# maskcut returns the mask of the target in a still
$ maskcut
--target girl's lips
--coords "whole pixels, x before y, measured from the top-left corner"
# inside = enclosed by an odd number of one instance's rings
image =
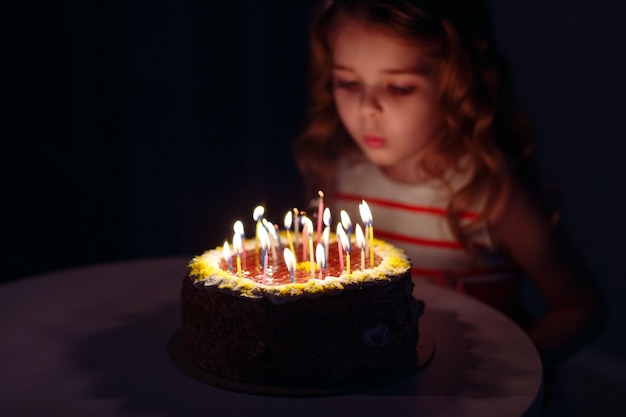
[[[385,146],[386,141],[382,138],[374,135],[365,135],[364,138],[364,143],[367,147],[374,148],[380,148],[384,146]]]

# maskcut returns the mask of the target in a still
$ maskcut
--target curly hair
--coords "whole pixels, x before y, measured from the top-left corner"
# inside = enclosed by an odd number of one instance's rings
[[[334,0],[320,3],[314,13],[310,37],[309,87],[310,101],[307,126],[301,135],[294,141],[293,150],[297,165],[306,182],[308,193],[316,189],[324,189],[331,197],[336,191],[337,162],[343,158],[356,157],[361,153],[342,125],[333,100],[331,80],[331,60],[328,38],[340,16],[364,21],[389,34],[417,45],[437,61],[440,79],[439,106],[444,117],[445,137],[420,162],[422,171],[442,180],[444,167],[459,169],[460,156],[468,155],[474,169],[469,180],[461,189],[452,191],[446,213],[448,222],[456,238],[469,250],[474,249],[467,236],[470,229],[488,219],[503,191],[505,179],[513,169],[527,171],[528,159],[532,146],[532,136],[526,120],[514,105],[508,68],[495,43],[486,6],[479,0]],[[484,198],[483,211],[475,221],[462,224],[460,214],[469,204]]]

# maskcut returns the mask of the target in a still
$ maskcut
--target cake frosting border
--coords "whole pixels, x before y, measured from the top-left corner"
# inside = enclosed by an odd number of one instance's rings
[[[376,285],[384,285],[397,280],[410,271],[411,263],[403,250],[393,245],[378,239],[373,239],[373,247],[375,254],[382,258],[381,263],[372,268],[359,269],[353,270],[348,275],[345,271],[339,276],[324,276],[324,279],[312,278],[305,282],[270,285],[260,283],[244,276],[240,277],[233,273],[223,270],[219,265],[223,258],[223,247],[219,246],[193,258],[188,265],[190,269],[189,278],[193,279],[194,286],[210,291],[218,291],[238,297],[256,300],[266,299],[275,304],[282,304],[296,301],[302,298],[316,298],[329,295],[339,294],[343,291]],[[245,244],[254,245],[254,240],[248,239]],[[336,237],[333,237],[329,244],[336,243]]]

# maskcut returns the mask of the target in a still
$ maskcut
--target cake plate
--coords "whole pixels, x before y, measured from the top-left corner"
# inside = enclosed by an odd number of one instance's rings
[[[168,346],[168,351],[170,358],[181,371],[188,376],[202,383],[215,387],[248,394],[288,397],[311,397],[343,395],[381,387],[414,374],[429,364],[435,352],[435,342],[430,331],[420,324],[417,346],[417,362],[415,368],[399,373],[374,375],[370,378],[361,378],[357,381],[352,381],[341,384],[334,384],[329,386],[311,387],[265,385],[242,381],[234,380],[218,376],[199,367],[189,360],[183,346],[180,330],[176,331],[169,341]]]

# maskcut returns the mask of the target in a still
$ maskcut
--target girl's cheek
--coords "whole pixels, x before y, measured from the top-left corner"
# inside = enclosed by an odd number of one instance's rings
[[[336,105],[341,112],[347,112],[352,113],[358,110],[359,105],[359,101],[356,97],[348,95],[340,95],[335,97],[335,101]]]

